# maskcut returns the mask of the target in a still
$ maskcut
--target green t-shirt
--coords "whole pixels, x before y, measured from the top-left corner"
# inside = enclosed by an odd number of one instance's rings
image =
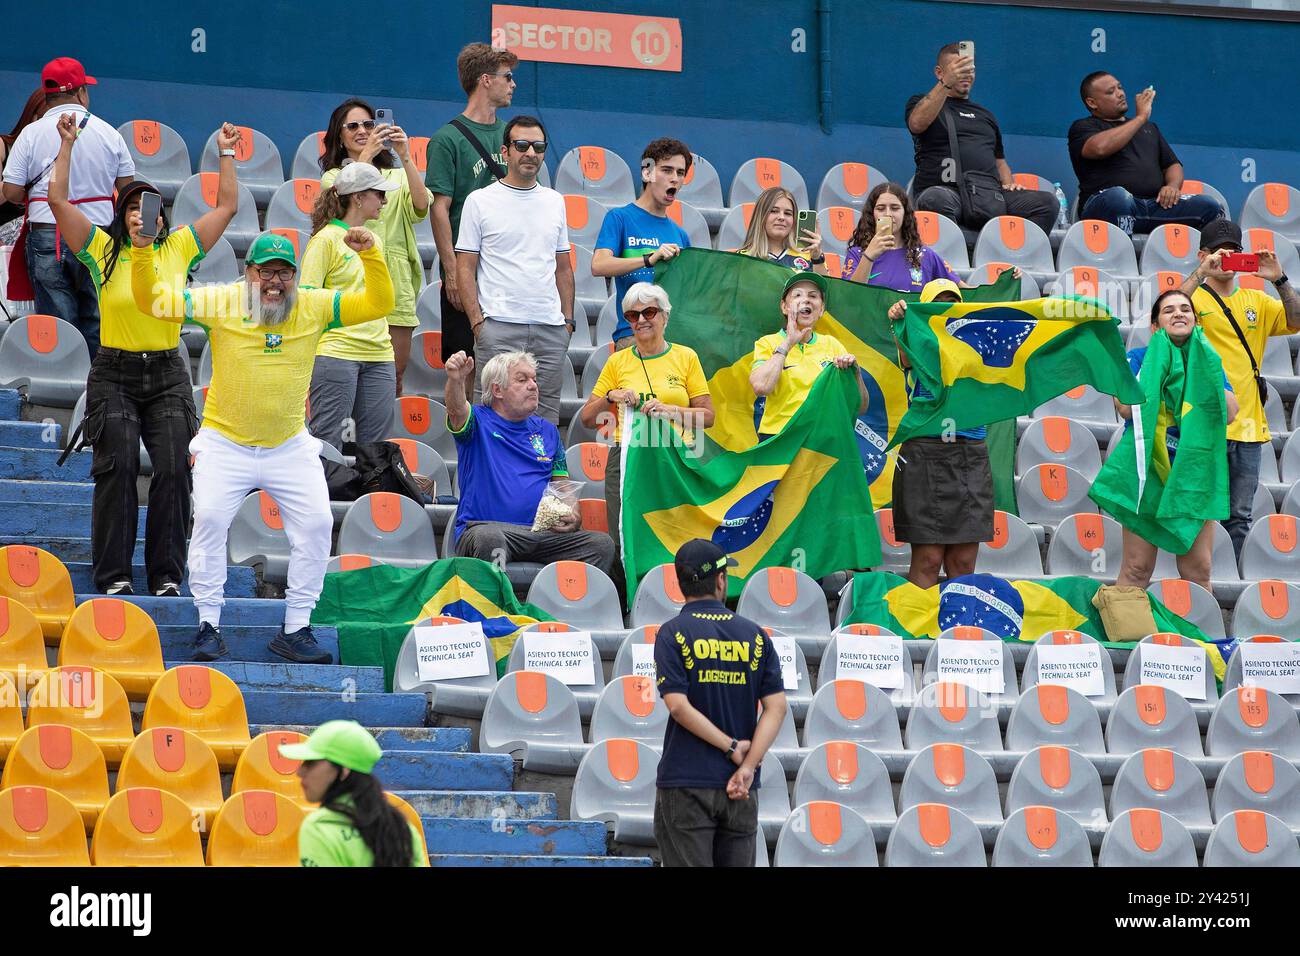
[[[371,868],[374,863],[373,854],[349,819],[341,813],[322,807],[311,812],[302,823],[298,837],[301,867],[352,867]],[[430,867],[429,859],[424,852],[420,836],[408,822],[412,839],[412,867]]]
[[[450,196],[452,200],[450,209],[451,239],[454,246],[458,238],[462,208],[467,196],[475,190],[491,184],[496,178],[489,169],[484,159],[459,130],[448,123],[436,132],[428,143],[426,185],[433,194]],[[489,156],[496,159],[499,175],[503,177],[508,170],[499,159],[506,123],[499,119],[491,125],[474,122],[463,114],[456,118],[473,133]]]

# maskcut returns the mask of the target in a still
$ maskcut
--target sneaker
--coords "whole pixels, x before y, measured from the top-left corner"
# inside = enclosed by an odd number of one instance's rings
[[[287,633],[282,626],[278,634],[269,644],[269,650],[278,655],[296,663],[329,664],[333,662],[331,653],[320,648],[313,634],[311,626],[309,625],[294,632]]]
[[[132,583],[128,580],[120,580],[112,584],[105,590],[105,594],[112,596],[132,596],[134,593]]]
[[[193,660],[205,662],[215,661],[228,655],[228,650],[221,637],[220,631],[209,623],[203,621],[200,625],[195,637],[194,646]]]
[[[157,597],[180,597],[180,589],[179,585],[173,582],[167,581],[162,584],[153,594]]]

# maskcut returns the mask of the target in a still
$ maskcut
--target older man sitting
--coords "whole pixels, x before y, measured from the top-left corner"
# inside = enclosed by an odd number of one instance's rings
[[[613,561],[613,542],[608,534],[582,531],[576,512],[550,531],[531,531],[538,505],[552,478],[568,477],[565,452],[557,426],[535,414],[539,398],[534,357],[524,351],[495,354],[483,367],[480,378],[485,404],[470,406],[465,389],[475,361],[461,351],[447,359],[445,396],[449,428],[458,446],[461,498],[453,531],[457,554],[503,564],[507,562],[575,560],[592,564],[609,574]]]

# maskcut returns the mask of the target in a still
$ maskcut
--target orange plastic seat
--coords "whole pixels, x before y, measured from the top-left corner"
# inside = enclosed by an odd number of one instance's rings
[[[25,729],[21,709],[21,697],[11,677],[0,671],[0,764],[5,761],[13,745],[23,733]]]
[[[57,724],[49,724],[30,728],[18,739],[7,758],[0,781],[0,789],[22,786],[40,786],[55,790],[72,801],[82,816],[86,832],[93,830],[96,818],[109,799],[108,775],[103,753],[90,737],[78,730]]]
[[[246,790],[232,795],[217,814],[208,838],[206,861],[209,866],[232,866],[293,867],[299,866],[298,833],[307,811],[279,793],[262,790]]]
[[[389,802],[399,810],[407,820],[415,829],[419,836],[421,852],[428,857],[428,849],[426,840],[424,835],[423,824],[417,811],[405,800],[391,792],[385,790],[385,795]]]
[[[101,748],[109,768],[115,768],[135,737],[127,697],[120,684],[110,675],[94,668],[68,665],[50,669],[32,688],[28,696],[27,724],[29,728],[50,724],[62,724],[82,731]]]
[[[90,865],[84,822],[76,807],[67,797],[50,788],[22,786],[0,791],[0,866],[20,866],[73,867]]]
[[[318,805],[307,801],[296,773],[302,761],[282,756],[278,750],[282,744],[304,742],[307,736],[294,731],[267,731],[253,738],[241,755],[235,768],[231,790],[232,795],[247,790],[265,790],[275,792],[306,808],[313,808]]]
[[[13,677],[15,685],[20,685],[23,692],[42,674],[48,669],[45,641],[40,622],[30,610],[16,599],[0,596],[0,671]]]
[[[57,643],[75,608],[75,597],[68,570],[56,556],[39,548],[20,545],[11,545],[0,548],[0,595],[9,597],[26,606],[40,623],[46,643],[53,645]]]
[[[149,695],[144,710],[142,728],[175,727],[193,732],[205,740],[214,752],[222,771],[233,770],[240,755],[250,743],[247,715],[241,692],[232,679],[216,669],[194,665],[182,665],[166,670]]]
[[[117,598],[92,598],[77,607],[65,628],[59,648],[58,661],[60,665],[79,665],[95,667],[110,674],[117,679],[131,700],[145,700],[164,670],[160,640],[156,625],[147,613],[137,605]]]
[[[220,772],[215,754],[203,739],[190,732],[176,728],[159,727],[143,731],[133,742],[123,758],[117,777],[115,790],[121,791],[133,788],[154,788],[164,790],[182,799],[193,813],[200,815],[204,831],[212,823],[223,802]]]
[[[200,835],[190,810],[178,796],[156,788],[133,788],[115,792],[100,815],[92,836],[91,859],[95,866],[163,866],[192,867],[205,865]]]

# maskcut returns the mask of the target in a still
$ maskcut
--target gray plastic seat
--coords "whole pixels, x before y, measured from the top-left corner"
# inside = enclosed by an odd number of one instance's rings
[[[613,678],[604,688],[594,710],[590,725],[590,741],[594,744],[612,738],[634,739],[656,748],[662,748],[669,715],[667,708],[655,687],[654,677],[621,676]]]
[[[857,680],[834,680],[823,682],[809,705],[803,728],[803,744],[805,748],[816,747],[828,741],[850,741],[869,746],[876,750],[903,750],[898,714],[885,691]]]
[[[247,127],[241,127],[242,139],[236,147],[235,167],[240,184],[250,190],[259,208],[265,208],[275,191],[284,181],[283,169],[284,165],[277,147],[269,137],[257,130]],[[215,131],[209,137],[201,153],[199,167],[200,171],[215,172],[219,169],[219,158]]]
[[[1300,190],[1285,183],[1271,182],[1257,185],[1248,194],[1241,210],[1240,224],[1242,229],[1265,228],[1270,229],[1294,243],[1300,241]]]
[[[990,631],[979,627],[959,626],[942,631],[937,639],[995,643],[1000,649],[1004,689],[1001,693],[981,692],[991,704],[1012,703],[1018,699],[1019,693],[1015,662],[1004,641]],[[954,680],[950,677],[942,677],[937,673],[939,645],[936,641],[931,646],[926,656],[922,673],[923,686],[942,680]]]
[[[577,768],[587,750],[582,737],[581,721],[574,695],[562,682],[544,673],[532,671],[507,673],[492,690],[482,713],[479,750],[484,753],[505,753],[522,758],[524,768],[543,772],[568,773]]]
[[[1145,648],[1154,644],[1193,649],[1205,655],[1204,674],[1204,700],[1213,703],[1219,699],[1217,680],[1207,652],[1203,646],[1190,638],[1174,633],[1150,634],[1137,643],[1130,654],[1124,672],[1123,685],[1125,689],[1138,686],[1141,681],[1142,669],[1142,655]]]
[[[1017,578],[1025,576],[1042,576],[1043,568],[1037,537],[1025,521],[1018,516],[999,510],[994,511],[994,536],[992,540],[980,543],[976,567],[979,572],[993,574],[1008,578]]]
[[[1125,690],[1116,700],[1106,725],[1106,743],[1108,752],[1114,754],[1130,754],[1148,748],[1167,748],[1189,757],[1201,757],[1203,753],[1198,723],[1190,704],[1178,694],[1156,685],[1138,685]]]
[[[1087,496],[1091,484],[1085,477],[1067,466],[1046,464],[1032,467],[1017,480],[1016,497],[1019,514],[1024,521],[1053,529],[1075,514],[1097,514],[1097,507]],[[1048,567],[1050,572],[1051,560],[1049,551]]]
[[[564,198],[570,242],[594,248],[608,207],[594,197],[580,194],[565,194]]]
[[[987,863],[982,837],[975,823],[959,810],[940,804],[924,804],[911,807],[901,812],[897,823],[891,832],[886,848],[885,865],[889,867],[985,867]]]
[[[1031,688],[1040,683],[1038,646],[1046,644],[1057,646],[1087,644],[1098,644],[1097,640],[1091,636],[1078,631],[1056,630],[1042,635],[1029,650],[1022,672],[1022,695],[1028,694]],[[1107,649],[1101,647],[1101,669],[1104,691],[1101,696],[1084,699],[1103,702],[1116,700],[1117,691],[1114,667]]]
[[[911,560],[911,544],[898,540],[894,527],[892,508],[884,507],[874,511],[877,521],[882,557],[881,570],[894,571],[904,575],[909,569]]]
[[[1246,751],[1269,751],[1291,759],[1300,758],[1300,719],[1293,704],[1278,695],[1260,687],[1239,687],[1226,693],[1213,712],[1206,734],[1206,750],[1210,756],[1230,756]]]
[[[265,219],[267,229],[294,229],[309,237],[312,233],[312,212],[321,191],[320,177],[291,179],[278,186],[268,204]]]
[[[1230,814],[1218,823],[1211,833],[1204,852],[1203,867],[1300,867],[1300,848],[1295,833],[1281,820],[1267,813],[1251,810],[1241,810]]]
[[[607,341],[595,347],[586,360],[580,380],[580,388],[581,394],[588,397],[592,394],[601,372],[614,350],[613,341]],[[581,443],[577,443],[568,447],[579,447]],[[597,333],[593,332],[593,340]]]
[[[201,354],[197,376],[196,384],[201,387],[210,387],[213,374],[213,360],[211,343],[210,338],[205,344]]]
[[[1285,444],[1279,456],[1278,466],[1280,474],[1281,483],[1290,485],[1300,480],[1300,436],[1300,432],[1292,432]],[[1269,339],[1270,343],[1277,345],[1285,356],[1286,362],[1289,366],[1290,355],[1288,344],[1279,338]]]
[[[1081,385],[1070,389],[1036,408],[1031,417],[1059,416],[1086,423],[1112,425],[1118,422],[1112,397],[1098,391],[1089,385]]]
[[[319,179],[322,173],[319,160],[323,153],[325,130],[307,134],[300,142],[294,153],[290,174],[295,178],[315,178]]]
[[[617,588],[606,574],[595,566],[573,561],[560,561],[549,564],[542,569],[529,587],[526,600],[574,628],[591,631],[620,631],[624,629]]]
[[[783,825],[777,842],[773,867],[874,867],[879,865],[872,827],[856,810],[831,801],[812,801],[796,807]]]
[[[1084,219],[1073,224],[1062,239],[1058,255],[1058,268],[1062,270],[1077,266],[1091,266],[1121,277],[1136,277],[1139,273],[1135,248],[1132,240],[1124,231],[1114,224],[1100,220]]]
[[[228,557],[231,564],[250,566],[262,565],[263,579],[284,586],[287,582],[287,573],[290,551],[289,542],[278,507],[270,495],[263,491],[254,491],[245,498],[237,511],[228,533]]]
[[[1215,783],[1212,804],[1212,813],[1214,821],[1220,821],[1234,811],[1245,809],[1264,811],[1281,819],[1291,828],[1300,828],[1300,770],[1288,760],[1267,752],[1249,751],[1232,756],[1219,772]]]
[[[963,685],[945,682],[924,686],[908,715],[905,734],[906,749],[918,751],[932,744],[943,742],[962,744],[984,752],[995,752],[1003,750],[997,710],[983,694]]]
[[[1148,808],[1137,808],[1127,811],[1112,822],[1103,839],[1098,859],[1098,867],[1197,867],[1197,858],[1192,836],[1177,818],[1159,810]]]
[[[861,624],[839,626],[823,650],[818,672],[818,691],[839,678],[839,655],[844,645],[840,636],[863,637],[895,636],[877,625]],[[894,706],[908,705],[915,699],[917,692],[913,667],[907,652],[904,648],[903,675],[903,685],[897,688],[881,689]]]
[[[438,331],[416,331],[412,338],[411,352],[403,378],[403,395],[422,395],[435,400],[441,400],[445,393],[446,375],[441,353],[442,333]]]
[[[1007,788],[1005,804],[1008,819],[1016,811],[1029,806],[1050,806],[1072,817],[1086,827],[1103,826],[1107,818],[1100,774],[1094,764],[1078,752],[1064,747],[1045,746],[1029,751],[1016,765]]]
[[[1169,750],[1152,748],[1133,753],[1123,762],[1111,786],[1110,807],[1112,819],[1118,819],[1125,811],[1140,807],[1150,807],[1170,813],[1187,826],[1208,826],[1210,822],[1209,800],[1203,775],[1187,757]]]
[[[1097,439],[1087,427],[1079,422],[1061,416],[1051,415],[1032,419],[1025,431],[1020,437],[1016,452],[1016,468],[1022,473],[1038,464],[1059,464],[1071,467],[1090,482],[1095,480],[1102,464]]]
[[[85,390],[91,363],[85,339],[75,326],[55,316],[39,314],[30,314],[17,319],[9,325],[0,343],[0,387],[13,388],[26,386],[27,403],[72,408]]]
[[[1225,698],[1235,690],[1243,685],[1243,671],[1242,646],[1249,643],[1265,643],[1270,644],[1283,643],[1283,639],[1275,634],[1259,634],[1238,638],[1238,644],[1233,650],[1227,664],[1223,685],[1223,694]],[[1300,705],[1300,694],[1280,694],[1281,699],[1292,705]]]
[[[967,280],[970,285],[975,286],[992,284],[1000,278],[1001,274],[1016,267],[1011,262],[989,261],[976,266],[968,273]],[[1032,273],[1022,270],[1019,300],[1024,301],[1040,298],[1039,282]],[[1045,282],[1050,273],[1039,273]]]
[[[1123,323],[1130,322],[1136,314],[1130,303],[1129,282],[1102,270],[1089,266],[1075,266],[1061,271],[1056,280],[1047,284],[1043,291],[1044,296],[1074,295],[1097,299],[1104,304],[1108,311]]]
[[[818,208],[816,229],[822,238],[823,251],[843,257],[847,254],[848,244],[853,234],[859,217],[858,210],[846,205],[832,205]]]
[[[655,783],[659,754],[644,743],[623,739],[612,739],[595,744],[582,759],[575,775],[569,817],[573,820],[600,820],[611,826],[616,841],[639,845],[654,846],[653,817],[656,794]]]
[[[1288,514],[1266,515],[1255,520],[1243,545],[1240,558],[1241,575],[1244,580],[1253,581],[1268,579],[1277,579],[1300,583],[1300,553],[1297,549],[1297,541],[1300,519]],[[5,340],[13,337],[11,331]],[[4,343],[0,341],[0,351]]]
[[[1083,575],[1111,580],[1118,574],[1122,557],[1122,529],[1118,522],[1106,515],[1089,513],[1070,515],[1061,521],[1049,545],[1046,564],[1048,575]]]
[[[829,636],[831,629],[826,597],[818,583],[802,571],[785,567],[770,567],[754,572],[747,580],[738,601],[737,613],[767,627],[775,627],[791,634]]]
[[[678,224],[686,232],[692,247],[708,249],[712,247],[712,239],[708,220],[703,212],[693,204],[678,198],[667,209],[668,217]]]
[[[1062,685],[1041,684],[1026,689],[1012,710],[1006,732],[1006,746],[1009,751],[1027,751],[1043,745],[1065,746],[1090,754],[1104,754],[1102,726],[1097,709],[1080,693]]]
[[[977,267],[991,262],[1006,263],[1019,267],[1024,272],[1044,276],[1055,276],[1057,269],[1053,260],[1051,243],[1047,235],[1037,224],[1018,216],[999,216],[989,220],[980,231],[974,247],[973,264]]]
[[[710,229],[716,229],[726,212],[726,204],[723,197],[721,182],[716,169],[708,160],[698,154],[693,154],[692,164],[678,192],[677,199],[695,207],[705,219]]]
[[[646,625],[641,627],[630,629],[620,643],[616,653],[611,673],[611,679],[635,674],[636,656],[633,645],[647,645],[652,649],[659,629],[658,625]]]
[[[915,213],[917,227],[922,243],[932,248],[955,271],[967,270],[970,266],[965,236],[959,224],[942,214],[930,211],[919,210]]]
[[[589,685],[577,685],[567,687],[577,699],[580,714],[583,720],[590,720],[597,701],[605,686],[604,669],[595,643],[588,638],[592,657],[594,682]],[[581,630],[571,626],[564,622],[540,622],[522,629],[507,659],[506,673],[525,670],[526,644],[530,636],[538,634],[546,635],[557,634]]]
[[[920,751],[911,761],[904,775],[899,794],[899,806],[902,811],[919,804],[940,803],[960,810],[976,823],[999,823],[1003,820],[997,782],[992,768],[984,757],[969,748],[956,744],[934,744]]]
[[[677,583],[674,565],[667,563],[653,568],[638,585],[631,608],[630,623],[633,628],[648,625],[659,625],[676,616],[685,604],[685,599]]]
[[[779,732],[777,740],[761,761],[759,773],[759,785],[757,789],[758,821],[760,831],[770,841],[775,839],[792,809],[786,775],[781,762],[773,751],[783,748],[782,736]],[[793,741],[794,729],[790,713],[787,709],[788,740]],[[782,734],[786,730],[783,724]]]
[[[570,260],[575,282],[575,304],[582,307],[574,313],[576,327],[573,341],[569,344],[569,350],[572,354],[578,345],[582,346],[581,352],[584,362],[593,346],[588,318],[596,316],[610,294],[606,278],[592,274],[591,263],[593,252],[591,247],[573,244],[570,248]]]
[[[221,284],[237,282],[244,276],[230,242],[222,235],[189,274],[190,284]],[[203,333],[202,329],[196,326],[185,326],[182,332],[183,338],[188,332]]]
[[[583,442],[566,448],[566,460],[570,479],[584,482],[584,486],[580,493],[581,497],[605,499],[605,471],[611,447],[600,442]]]
[[[327,573],[336,573],[382,565],[386,563],[369,555],[350,553],[332,555],[326,569]]]
[[[441,331],[441,279],[437,279],[422,289],[417,299],[416,313],[419,324],[418,331]]]
[[[892,786],[888,771],[880,757],[864,745],[844,740],[833,740],[813,747],[801,763],[794,785],[793,803],[797,806],[813,801],[832,801],[855,810],[870,823],[877,825],[892,825],[896,818]]]
[[[457,623],[454,619],[440,617],[422,620],[413,625],[402,643],[394,669],[393,690],[398,693],[413,692],[429,694],[431,710],[435,713],[477,719],[482,718],[489,699],[498,685],[495,662],[495,652],[485,635],[482,639],[482,644],[490,665],[488,673],[480,676],[431,681],[421,681],[419,674],[415,627]],[[512,712],[522,706],[517,701],[507,709],[502,703],[502,713]]]
[[[172,208],[171,221],[173,228],[192,224],[216,206],[219,174],[215,172],[199,172],[185,180],[177,191]],[[223,234],[237,256],[242,258],[254,239],[261,231],[256,202],[247,185],[241,180],[238,191],[238,207],[235,215]]]
[[[843,162],[832,166],[823,177],[818,190],[816,207],[820,209],[835,205],[848,206],[858,210],[862,209],[871,190],[877,186],[890,180],[883,172],[868,164],[853,162]],[[923,237],[921,241],[933,247],[933,243]]]
[[[1197,253],[1200,247],[1200,231],[1192,226],[1178,223],[1160,225],[1149,234],[1142,250],[1140,265],[1140,271],[1144,276],[1162,271],[1175,271],[1186,275],[1194,271],[1198,264]]]
[[[392,437],[409,439],[423,443],[437,451],[446,465],[454,485],[457,470],[458,450],[453,437],[447,430],[447,411],[441,402],[421,395],[404,395],[396,399],[390,432]]]
[[[408,470],[414,475],[420,475],[434,479],[434,496],[453,495],[455,490],[448,466],[437,451],[423,442],[401,437],[395,437],[387,439],[398,446]]]
[[[716,249],[723,251],[735,251],[744,242],[744,238],[754,211],[754,202],[750,200],[739,204],[733,204],[726,212],[718,231],[716,241]]]
[[[780,655],[784,675],[786,649],[782,648],[792,648],[793,659],[792,663],[797,679],[797,686],[784,688],[789,713],[793,720],[803,723],[813,697],[813,690],[811,674],[804,651],[793,637],[778,629],[766,627],[771,649]]]
[[[992,855],[992,865],[996,867],[1089,867],[1093,866],[1092,851],[1087,834],[1079,822],[1069,815],[1046,806],[1032,806],[1019,809],[1009,816],[1000,831]]]
[[[1198,584],[1175,576],[1153,581],[1147,591],[1167,608],[1196,626],[1209,637],[1222,639],[1225,635],[1222,612],[1214,595]]]
[[[375,555],[390,564],[407,567],[423,566],[437,559],[437,544],[431,523],[422,505],[403,495],[390,492],[364,494],[353,503],[344,518],[338,536],[338,550]]]
[[[631,170],[621,156],[612,150],[597,146],[580,146],[572,149],[562,157],[556,169],[553,189],[564,194],[585,195],[599,200],[607,206],[621,206],[634,201],[636,197]]]
[[[170,126],[154,120],[134,120],[122,124],[116,129],[126,143],[136,169],[136,178],[146,181],[156,188],[166,202],[171,202],[180,186],[193,172],[189,151],[184,138]]]
[[[795,167],[781,160],[763,157],[746,160],[738,169],[730,185],[728,205],[733,208],[743,203],[755,201],[762,192],[771,187],[780,186],[790,191],[801,209],[809,208],[808,191],[803,177]]]

